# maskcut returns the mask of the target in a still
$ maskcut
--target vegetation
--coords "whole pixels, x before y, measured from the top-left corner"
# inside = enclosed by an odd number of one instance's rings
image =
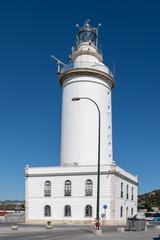
[[[155,190],[141,195],[139,195],[138,199],[138,203],[144,205],[145,207],[148,211],[152,211],[153,206],[154,207],[158,207],[156,208],[160,209],[160,188],[159,190]]]

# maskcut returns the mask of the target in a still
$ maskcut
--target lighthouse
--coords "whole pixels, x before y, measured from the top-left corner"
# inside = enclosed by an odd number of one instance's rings
[[[114,77],[112,73],[103,61],[103,55],[99,48],[99,38],[98,34],[99,26],[93,27],[88,20],[81,26],[77,26],[76,44],[72,49],[70,57],[70,64],[65,64],[56,58],[58,65],[59,80],[62,90],[61,140],[61,142],[59,166],[54,166],[34,167],[27,165],[25,168],[25,204],[26,202],[25,217],[27,223],[45,223],[48,221],[58,224],[94,224],[95,219],[103,225],[120,225],[126,223],[128,216],[135,215],[137,211],[138,177],[132,174],[119,167],[113,159],[112,138],[112,114],[111,95],[114,84]]]
[[[102,165],[110,164],[113,160],[112,147],[112,122],[111,99],[111,92],[114,85],[114,81],[112,72],[109,69],[103,62],[103,57],[102,53],[99,49],[98,42],[99,42],[98,35],[98,29],[91,26],[89,21],[86,21],[83,26],[78,28],[77,39],[76,46],[72,50],[71,57],[72,63],[62,68],[60,75],[60,81],[62,88],[62,112],[61,135],[61,166],[88,165],[97,165],[98,139],[98,114],[93,102],[87,100],[86,98],[92,99],[97,104],[100,111],[100,161]],[[80,97],[84,100],[77,103],[70,101],[76,97]]]

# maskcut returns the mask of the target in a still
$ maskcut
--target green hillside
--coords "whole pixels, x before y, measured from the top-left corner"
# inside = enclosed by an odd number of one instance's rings
[[[145,208],[148,208],[146,209],[151,210],[153,206],[154,207],[158,207],[160,210],[160,188],[159,190],[155,190],[144,194],[138,196],[138,203],[141,204],[145,205]]]

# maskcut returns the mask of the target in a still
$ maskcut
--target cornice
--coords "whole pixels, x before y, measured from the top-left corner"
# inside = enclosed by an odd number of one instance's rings
[[[71,69],[60,74],[59,81],[60,79],[61,86],[63,86],[64,81],[68,78],[76,76],[91,76],[102,79],[103,80],[107,82],[111,88],[112,89],[114,87],[115,83],[113,78],[108,74],[102,71],[96,69],[88,68],[77,68],[75,69]]]
[[[67,176],[81,176],[88,175],[86,176],[91,175],[97,175],[97,172],[95,171],[91,171],[93,172],[71,172],[65,173],[67,172],[63,173],[25,173],[25,177],[46,177]],[[105,175],[109,176],[110,175],[114,175],[123,179],[124,180],[125,180],[133,184],[138,186],[138,183],[135,181],[124,175],[123,174],[123,173],[118,172],[114,170],[112,171],[101,171],[100,175]]]

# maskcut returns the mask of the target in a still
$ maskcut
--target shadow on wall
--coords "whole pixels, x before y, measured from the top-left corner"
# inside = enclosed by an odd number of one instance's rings
[[[160,240],[160,235],[157,237],[153,238],[153,240]]]

